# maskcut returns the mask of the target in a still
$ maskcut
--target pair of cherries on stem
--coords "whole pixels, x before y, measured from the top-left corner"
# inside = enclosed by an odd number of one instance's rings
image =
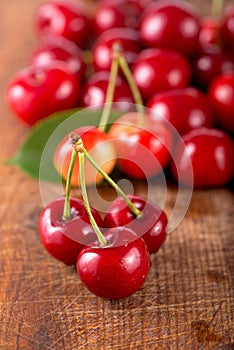
[[[149,254],[157,251],[165,240],[166,234],[167,217],[162,209],[140,196],[127,196],[118,186],[93,159],[86,150],[81,139],[76,134],[72,133],[70,138],[74,148],[72,154],[66,186],[66,198],[60,198],[46,206],[40,216],[39,225],[39,232],[42,243],[51,255],[69,265],[76,264],[78,273],[82,281],[89,290],[96,295],[104,298],[113,299],[125,298],[141,288],[148,274],[151,264]],[[84,161],[85,157],[92,164],[115,189],[121,197],[112,203],[105,216],[103,221],[97,211],[90,207],[86,190]],[[70,181],[77,154],[79,155],[80,183],[83,201],[70,197]],[[99,227],[102,227],[103,234]]]

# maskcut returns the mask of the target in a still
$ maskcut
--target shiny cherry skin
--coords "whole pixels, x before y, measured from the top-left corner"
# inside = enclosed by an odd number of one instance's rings
[[[99,35],[106,30],[113,28],[137,28],[138,26],[139,18],[141,14],[143,9],[141,5],[138,1],[134,0],[117,0],[111,1],[107,0],[105,1],[101,1],[96,10],[93,21],[94,31],[94,35],[98,36]]]
[[[224,46],[228,49],[233,52],[234,48],[234,24],[233,26],[234,18],[234,3],[230,4],[224,9],[224,12],[221,21],[221,26],[220,33],[222,42]]]
[[[66,62],[67,66],[74,75],[79,77],[80,80],[83,79],[85,71],[85,64],[82,52],[77,45],[73,42],[62,37],[48,36],[48,37],[43,38],[42,42],[38,46],[33,52],[30,59],[30,65],[37,66],[41,66],[45,67],[51,64],[51,62],[58,61]]]
[[[117,227],[109,230],[105,235],[108,242],[106,246],[102,247],[97,243],[85,248],[79,253],[76,266],[81,280],[90,292],[102,298],[116,300],[128,297],[140,289],[144,283],[149,272],[151,264],[148,250],[145,243],[141,237],[139,238],[135,232],[129,229],[122,227]]]
[[[54,62],[50,65],[43,67],[31,66],[21,70],[11,80],[7,88],[7,99],[9,106],[16,116],[27,124],[32,125],[43,118],[55,112],[75,107],[78,105],[78,98],[80,94],[80,83],[77,77],[72,74],[64,62]]]
[[[197,51],[199,46],[198,43],[200,27],[200,15],[195,7],[186,1],[180,0],[172,2],[172,1],[161,0],[154,2],[147,7],[141,21],[140,28],[141,38],[145,45],[149,47],[164,48],[173,49],[189,56],[194,55]]]
[[[127,205],[123,198],[120,197],[113,201],[107,210],[104,219],[104,226],[109,228],[114,227],[123,226],[131,229],[138,234],[139,237],[142,237],[146,244],[150,254],[156,253],[165,241],[166,237],[167,217],[164,211],[158,206],[146,199],[140,196],[136,195],[127,196],[135,206],[142,212],[140,216],[136,218]]]
[[[106,93],[108,85],[109,79],[109,72],[105,71],[100,71],[91,75],[87,80],[84,86],[82,94],[82,99],[81,106],[87,107],[102,106],[105,102]],[[128,85],[121,76],[118,76],[116,80],[114,95],[113,100],[113,106],[126,112],[130,110],[134,102],[131,91]]]
[[[234,133],[234,114],[233,116],[234,110],[234,72],[230,72],[232,73],[227,73],[217,77],[212,82],[209,88],[208,93],[209,98],[215,114],[217,124],[221,127],[225,129],[229,132]]]
[[[155,93],[168,90],[183,88],[187,87],[190,81],[191,75],[191,69],[190,64],[186,57],[179,53],[171,50],[152,48],[154,49],[146,49],[141,52],[133,63],[132,69],[134,78],[139,88],[143,98],[146,100],[153,96]]]
[[[93,55],[93,66],[95,71],[109,71],[111,66],[112,56],[112,51],[111,51],[113,43],[118,40],[121,42],[124,51],[124,55],[129,65],[131,65],[135,58],[136,58],[137,54],[141,49],[139,34],[136,30],[129,28],[114,28],[107,30],[100,35],[96,40],[93,45],[92,51]]]
[[[183,134],[191,130],[199,127],[204,126],[210,127],[214,125],[214,119],[212,110],[210,102],[207,96],[202,92],[195,88],[189,87],[184,89],[180,89],[162,92],[154,95],[148,102],[146,106],[150,109],[150,113],[154,114],[154,113],[158,116],[165,118],[175,127],[180,134]]]
[[[62,0],[57,0],[53,1],[46,1],[40,4],[37,10],[36,15],[36,27],[40,35],[45,36],[52,35],[61,36],[76,43],[80,48],[84,48],[89,41],[90,33],[90,21],[88,17],[86,12],[85,7],[73,0],[64,1]]]
[[[193,184],[194,188],[204,188],[222,186],[228,183],[232,179],[233,175],[234,154],[233,141],[229,135],[218,129],[202,127],[191,131],[183,136],[185,147],[182,148],[180,143],[179,147],[175,147],[175,151],[173,159],[173,163],[171,169],[174,178],[178,180],[178,170],[180,174],[179,182],[182,184],[191,186],[192,184],[188,175],[191,160],[192,164],[193,170]]]
[[[197,56],[194,60],[192,65],[193,69],[193,75],[195,84],[204,90],[208,90],[207,89],[214,78],[221,74],[226,73],[224,72],[234,71],[234,56],[217,46],[212,46],[212,47],[204,49],[204,51]]]
[[[63,211],[65,198],[61,197],[48,204],[43,210],[40,216],[38,225],[40,238],[43,245],[50,255],[67,265],[71,265],[76,264],[78,254],[86,245],[92,242],[96,239],[96,234],[95,234],[88,217],[83,201],[75,198],[70,198],[71,214],[71,219],[65,220],[63,217]],[[97,223],[100,227],[103,227],[103,222],[98,212],[92,208],[91,211]]]
[[[118,165],[122,172],[128,176],[138,179],[145,179],[156,176],[161,173],[163,169],[167,166],[170,160],[170,153],[173,143],[173,135],[171,131],[163,121],[155,119],[148,115],[144,115],[144,125],[139,125],[139,115],[135,112],[129,112],[113,123],[109,131],[109,137],[113,140],[117,153],[118,161]]]
[[[96,127],[92,126],[83,126],[74,130],[82,139],[85,147],[90,155],[103,170],[110,174],[114,167],[116,163],[116,152],[113,143],[110,139],[107,134]],[[60,175],[66,180],[70,163],[72,148],[69,140],[66,136],[58,145],[55,150],[53,161],[55,168]],[[86,185],[92,185],[101,182],[103,178],[101,174],[85,159],[85,163]],[[75,187],[79,186],[79,162],[77,157],[72,174],[71,181],[71,185]]]

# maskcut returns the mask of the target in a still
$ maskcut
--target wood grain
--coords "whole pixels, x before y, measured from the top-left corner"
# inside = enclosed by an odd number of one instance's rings
[[[33,16],[37,3],[29,0],[7,0],[0,3],[1,21],[0,25],[1,47],[0,84],[1,88],[0,161],[0,231],[1,235],[0,278],[0,350],[35,350],[118,349],[203,350],[234,349],[234,257],[233,190],[229,188],[195,191],[187,214],[177,229],[169,235],[164,247],[152,259],[152,267],[144,287],[132,297],[116,302],[100,299],[90,294],[81,284],[74,267],[67,267],[51,258],[44,250],[39,240],[37,229],[38,216],[43,207],[38,182],[29,178],[18,169],[5,164],[4,160],[13,155],[29,130],[15,119],[7,108],[5,100],[5,87],[11,76],[19,69],[27,65],[29,55],[37,41],[33,27]],[[166,210],[171,211],[175,202],[178,191],[169,187],[166,204]],[[137,183],[136,188],[137,193],[144,194],[147,189],[145,185]],[[150,195],[157,200],[158,191],[156,187]],[[208,9],[208,2],[201,2],[205,13]],[[103,195],[110,196],[106,189],[102,189]]]

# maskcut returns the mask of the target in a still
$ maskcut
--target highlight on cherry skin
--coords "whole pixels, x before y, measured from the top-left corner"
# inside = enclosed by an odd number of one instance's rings
[[[78,128],[74,130],[77,134],[81,136],[86,149],[99,166],[103,168],[103,170],[109,174],[111,173],[116,163],[117,155],[112,141],[107,134],[98,127],[90,126],[84,126]],[[58,145],[55,151],[53,159],[54,164],[55,168],[62,177],[65,181],[67,178],[68,171],[72,152],[72,148],[69,140],[67,135]],[[86,185],[90,185],[100,183],[103,179],[102,175],[92,166],[89,162],[85,161]],[[79,186],[79,163],[77,158],[72,174],[71,181],[71,185],[75,187]]]
[[[64,219],[63,214],[65,199],[64,197],[60,197],[48,204],[43,210],[40,216],[38,226],[40,239],[43,245],[50,255],[68,265],[73,265],[76,263],[78,254],[83,247],[96,240],[96,236],[89,219],[83,201],[79,199],[71,197],[70,199],[71,215],[70,219]],[[100,227],[103,227],[103,222],[98,212],[93,208],[91,208],[95,220]]]
[[[100,247],[99,242],[93,244],[82,249],[78,256],[76,267],[81,280],[90,292],[100,297],[109,299],[116,300],[128,297],[141,288],[147,277],[151,264],[148,250],[144,240],[133,231],[124,227],[115,227],[106,232],[105,237],[108,243],[105,247]]]

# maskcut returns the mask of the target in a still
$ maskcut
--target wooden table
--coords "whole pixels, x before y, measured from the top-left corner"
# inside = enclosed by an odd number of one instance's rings
[[[2,0],[0,4],[1,63],[0,68],[1,99],[0,128],[1,135],[0,162],[0,222],[1,244],[0,279],[0,349],[5,350],[21,349],[31,350],[131,349],[189,350],[200,349],[234,349],[234,296],[234,257],[233,192],[231,188],[194,191],[192,200],[187,215],[175,231],[169,235],[164,247],[152,257],[152,267],[146,282],[141,290],[131,297],[117,302],[103,300],[92,295],[81,284],[74,268],[65,266],[51,258],[46,252],[39,241],[37,227],[38,217],[43,207],[38,182],[30,178],[15,167],[4,164],[4,160],[13,155],[28,133],[28,129],[15,119],[9,111],[5,102],[5,87],[12,75],[19,69],[27,65],[29,54],[38,41],[33,30],[33,16],[36,6],[35,2],[28,0]],[[169,188],[165,209],[170,211],[176,198],[176,189]],[[136,191],[144,194],[145,190],[144,184],[138,184]],[[209,2],[200,1],[204,11],[208,11]],[[156,196],[152,188],[152,197]]]

